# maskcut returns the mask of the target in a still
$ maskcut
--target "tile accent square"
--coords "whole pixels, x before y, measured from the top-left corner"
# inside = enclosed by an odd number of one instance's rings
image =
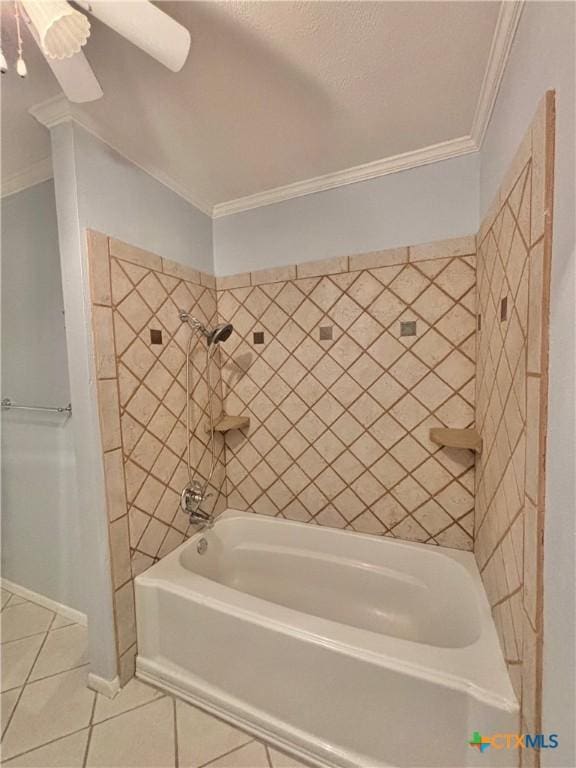
[[[404,337],[415,336],[417,335],[417,326],[416,321],[402,321],[400,324],[400,336]]]

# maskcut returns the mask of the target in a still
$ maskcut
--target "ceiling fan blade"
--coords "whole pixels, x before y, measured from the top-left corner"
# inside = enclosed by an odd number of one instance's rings
[[[104,93],[88,61],[82,51],[69,58],[61,60],[56,60],[45,57],[68,100],[72,102],[79,103],[94,101],[101,98]]]
[[[75,103],[83,103],[97,100],[103,96],[103,91],[87,59],[81,51],[69,58],[58,60],[49,58],[42,49],[37,32],[33,24],[29,22],[28,27],[30,32],[59,83],[68,100]]]
[[[191,39],[189,31],[182,25],[147,0],[133,0],[129,2],[118,2],[114,0],[75,0],[78,6],[94,15],[98,19],[171,70],[177,72],[183,67],[189,52]]]

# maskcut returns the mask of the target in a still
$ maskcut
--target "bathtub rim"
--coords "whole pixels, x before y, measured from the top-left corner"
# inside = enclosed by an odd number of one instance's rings
[[[436,546],[330,528],[314,529],[315,533],[320,530],[329,534],[356,538],[372,542],[376,539],[387,545],[412,550],[424,549],[440,557],[448,557],[463,566],[470,577],[480,616],[481,633],[478,639],[467,646],[446,648],[376,633],[298,611],[234,589],[185,568],[180,561],[182,550],[195,545],[208,532],[200,530],[146,571],[136,577],[135,586],[158,588],[244,620],[325,647],[432,683],[463,692],[480,702],[512,713],[520,710],[514,693],[497,636],[488,602],[473,553]],[[258,515],[254,513],[228,509],[219,515],[215,524],[228,521],[241,521],[309,530],[310,526],[306,523]],[[490,673],[492,665],[499,668]],[[488,674],[489,683],[483,678]]]

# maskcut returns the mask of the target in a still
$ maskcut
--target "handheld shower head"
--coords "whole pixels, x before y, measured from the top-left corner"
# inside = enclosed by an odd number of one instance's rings
[[[207,337],[209,346],[218,344],[225,341],[229,338],[233,331],[233,325],[228,323],[218,325],[213,329],[208,331],[208,335]]]

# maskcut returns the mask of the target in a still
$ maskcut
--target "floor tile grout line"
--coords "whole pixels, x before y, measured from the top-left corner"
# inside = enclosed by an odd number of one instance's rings
[[[58,618],[65,619],[70,623],[57,627],[53,627],[51,623],[48,632],[56,631],[67,628],[72,625],[83,626],[76,621],[55,610],[53,610],[31,599],[22,597],[14,593],[10,593],[10,597],[4,606],[1,608],[0,613],[3,613],[8,607],[13,608],[21,605],[30,604],[36,606],[52,613]],[[42,631],[34,634],[12,640],[2,641],[0,639],[0,644],[14,642],[19,639],[24,639],[38,634],[42,634]],[[19,598],[19,602],[12,605],[14,597]],[[4,591],[8,591],[5,587],[1,587]]]
[[[208,761],[199,765],[197,768],[206,768],[211,765],[215,762],[223,758],[235,753],[240,750],[249,745],[257,741],[253,736],[247,742],[228,751],[212,758]]]
[[[149,705],[157,702],[169,696],[168,694],[164,693],[163,695],[157,696],[149,701],[142,703],[125,710],[123,710],[114,715],[112,715],[101,720],[96,720],[91,724],[95,727],[101,724],[108,722],[124,715],[145,707]]]
[[[268,743],[264,743],[263,745],[265,750],[266,756],[268,762],[269,768],[274,768],[269,749],[269,747]]]
[[[26,688],[31,674],[36,664],[48,637],[49,630],[56,618],[56,614],[54,612],[50,623],[36,654],[25,679],[23,683],[15,704],[5,727],[2,732],[2,741],[6,735],[15,715],[24,692]]]
[[[174,743],[174,762],[175,768],[179,768],[179,741],[178,732],[177,709],[177,703],[176,698],[172,695],[173,719]]]
[[[17,642],[21,640],[25,640],[33,637],[37,637],[44,634],[48,634],[50,630],[46,629],[31,634],[16,638],[5,640],[0,641],[1,646],[7,645],[11,643]],[[53,618],[50,623],[51,626]]]
[[[57,671],[38,678],[28,680],[26,684],[28,685],[32,685],[64,674],[82,669],[89,666],[89,662],[85,662],[77,666]]]
[[[83,731],[88,730],[88,726],[82,726],[84,727],[75,730],[71,732],[55,738],[49,741],[26,750],[17,754],[13,755],[7,760],[2,762],[2,765],[7,765],[13,760],[29,754],[33,752],[38,749],[44,748],[64,739],[82,732]]]
[[[85,748],[82,763],[82,768],[85,768],[87,762],[90,745],[92,736],[93,728],[93,721],[97,702],[99,694],[96,692],[94,692],[94,697],[92,705],[90,717],[88,727],[88,734]]]

